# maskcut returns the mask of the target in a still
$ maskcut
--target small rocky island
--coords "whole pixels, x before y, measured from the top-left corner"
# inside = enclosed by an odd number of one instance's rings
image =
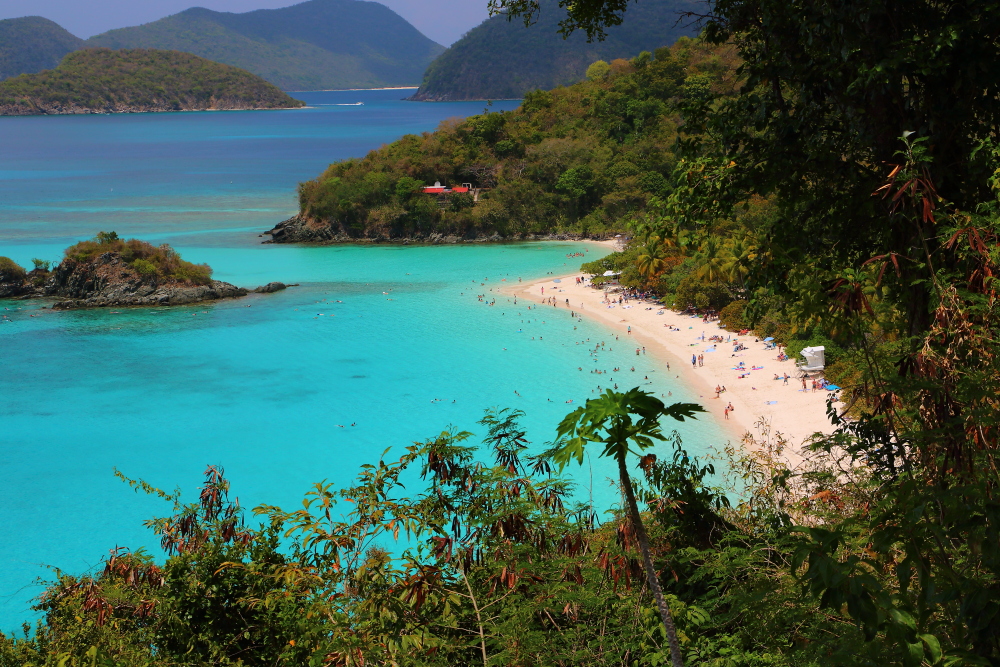
[[[58,309],[97,307],[179,305],[246,296],[250,290],[212,279],[209,265],[187,262],[169,245],[154,246],[138,239],[120,239],[115,232],[100,232],[94,239],[80,242],[66,249],[63,261],[53,269],[45,261],[35,260],[35,268],[29,272],[8,258],[0,256],[0,298],[28,298],[47,297],[59,299],[51,307]],[[252,291],[260,293],[275,292],[286,288],[285,284],[273,282]]]
[[[0,115],[94,114],[197,110],[241,110],[295,108],[305,106],[265,80],[244,70],[187,53],[149,49],[114,50],[100,48],[79,50],[68,54],[55,69],[14,77],[0,82]]]

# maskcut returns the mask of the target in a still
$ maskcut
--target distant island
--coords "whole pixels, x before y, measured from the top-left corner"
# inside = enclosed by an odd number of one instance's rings
[[[57,68],[34,74],[26,74],[0,82],[0,115],[76,114],[200,110],[273,109],[302,107],[304,103],[292,98],[270,83],[248,72],[187,53],[141,49],[115,51],[101,48],[73,52],[66,56]]]
[[[52,306],[56,309],[99,307],[180,305],[245,296],[250,291],[225,282],[212,279],[212,269],[207,265],[187,262],[169,245],[156,246],[137,239],[122,239],[114,232],[100,232],[94,239],[80,242],[66,249],[64,260],[53,269],[48,261],[34,260],[35,267],[29,272],[8,257],[0,257],[0,298],[22,298],[52,297],[60,299]],[[268,293],[285,289],[285,284],[273,282],[253,290],[259,293]]]
[[[578,32],[565,39],[557,38],[558,22],[564,13],[555,0],[544,0],[536,23],[526,28],[521,20],[509,21],[505,15],[494,16],[470,31],[428,66],[419,90],[410,99],[417,101],[442,101],[496,99],[521,99],[528,92],[537,89],[546,90],[583,81],[588,66],[595,61],[629,58],[644,50],[651,51],[674,42],[682,36],[693,37],[699,32],[691,19],[681,19],[681,13],[687,11],[707,12],[705,3],[699,0],[644,0],[629,9],[621,25],[608,27],[606,39],[588,43],[585,34]]]
[[[17,18],[0,20],[0,80],[26,73],[33,73],[56,67],[66,54],[84,47],[84,41],[69,32],[53,21],[39,16]]]
[[[384,87],[418,85],[428,64],[446,49],[425,36],[403,18],[382,4],[357,0],[311,0],[288,7],[239,13],[219,12],[197,7],[143,25],[113,30],[90,38],[85,45],[114,48],[149,48],[179,50],[245,69],[286,90],[306,90]]]

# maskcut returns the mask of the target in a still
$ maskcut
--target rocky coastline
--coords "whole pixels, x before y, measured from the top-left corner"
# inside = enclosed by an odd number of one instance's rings
[[[0,298],[28,299],[33,298],[55,298],[52,309],[71,309],[101,307],[149,306],[183,305],[245,296],[251,292],[270,293],[285,289],[286,285],[276,282],[250,290],[217,280],[211,280],[205,284],[194,284],[183,281],[164,279],[156,275],[144,275],[124,261],[118,253],[105,252],[87,263],[66,259],[51,271],[37,269],[21,274],[14,271],[0,271]]]
[[[553,241],[606,240],[605,238],[588,235],[563,233],[533,234],[514,236],[504,236],[497,234],[459,236],[434,232],[426,234],[415,234],[403,237],[378,236],[351,236],[340,224],[306,218],[299,214],[277,224],[258,236],[271,236],[261,243],[300,243],[318,245],[351,244],[390,244],[399,245],[422,244],[435,245],[469,243],[506,243],[518,241]]]

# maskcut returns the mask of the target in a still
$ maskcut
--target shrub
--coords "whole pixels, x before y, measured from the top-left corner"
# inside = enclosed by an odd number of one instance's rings
[[[719,320],[721,325],[732,331],[737,331],[748,328],[749,325],[745,316],[746,301],[738,300],[732,302],[720,310],[719,315]]]
[[[0,256],[0,277],[6,279],[23,280],[26,275],[26,270],[8,257]]]
[[[692,275],[687,275],[678,285],[675,294],[675,307],[681,309],[692,305],[699,309],[712,308],[718,310],[730,302],[731,298],[722,284],[705,282]]]
[[[473,195],[468,193],[455,193],[450,196],[449,201],[449,210],[456,212],[471,208],[472,208],[475,204]]]
[[[137,259],[131,263],[132,268],[136,270],[141,275],[147,276],[154,275],[158,273],[157,267],[153,263],[143,259]]]
[[[33,262],[34,270],[39,270],[47,272],[51,270],[51,262],[37,258],[33,258],[32,261]]]
[[[198,285],[206,285],[211,283],[212,268],[206,264],[194,264],[183,260],[174,272],[172,277],[178,280],[185,281]]]
[[[588,80],[601,80],[607,77],[611,70],[610,64],[603,60],[597,60],[589,66],[586,72],[586,76]]]

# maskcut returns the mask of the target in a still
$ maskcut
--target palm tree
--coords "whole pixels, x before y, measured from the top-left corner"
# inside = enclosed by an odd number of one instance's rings
[[[660,237],[655,235],[649,236],[646,244],[642,248],[636,260],[636,267],[640,274],[646,278],[648,284],[666,269],[667,249],[666,245]]]
[[[664,597],[651,557],[648,538],[636,500],[634,490],[625,464],[632,444],[640,451],[653,446],[655,442],[666,440],[661,431],[660,418],[666,415],[681,422],[687,418],[695,418],[695,413],[705,411],[699,405],[687,403],[676,403],[666,407],[656,396],[636,388],[623,393],[608,390],[598,398],[588,400],[585,405],[566,416],[558,428],[559,441],[553,455],[554,461],[562,468],[574,458],[582,465],[584,458],[584,450],[587,443],[599,443],[605,448],[600,456],[612,456],[617,462],[621,487],[624,494],[630,520],[639,544],[646,576],[666,631],[670,648],[672,667],[683,667],[683,661],[672,616]]]
[[[723,272],[728,275],[729,282],[739,283],[741,287],[745,286],[744,280],[747,275],[753,262],[757,257],[757,249],[750,242],[748,238],[737,238],[729,241],[724,248],[724,257],[722,267]]]
[[[726,281],[729,277],[725,268],[726,258],[723,246],[718,236],[708,236],[695,254],[695,259],[699,261],[700,265],[696,272],[697,277],[712,282]]]

